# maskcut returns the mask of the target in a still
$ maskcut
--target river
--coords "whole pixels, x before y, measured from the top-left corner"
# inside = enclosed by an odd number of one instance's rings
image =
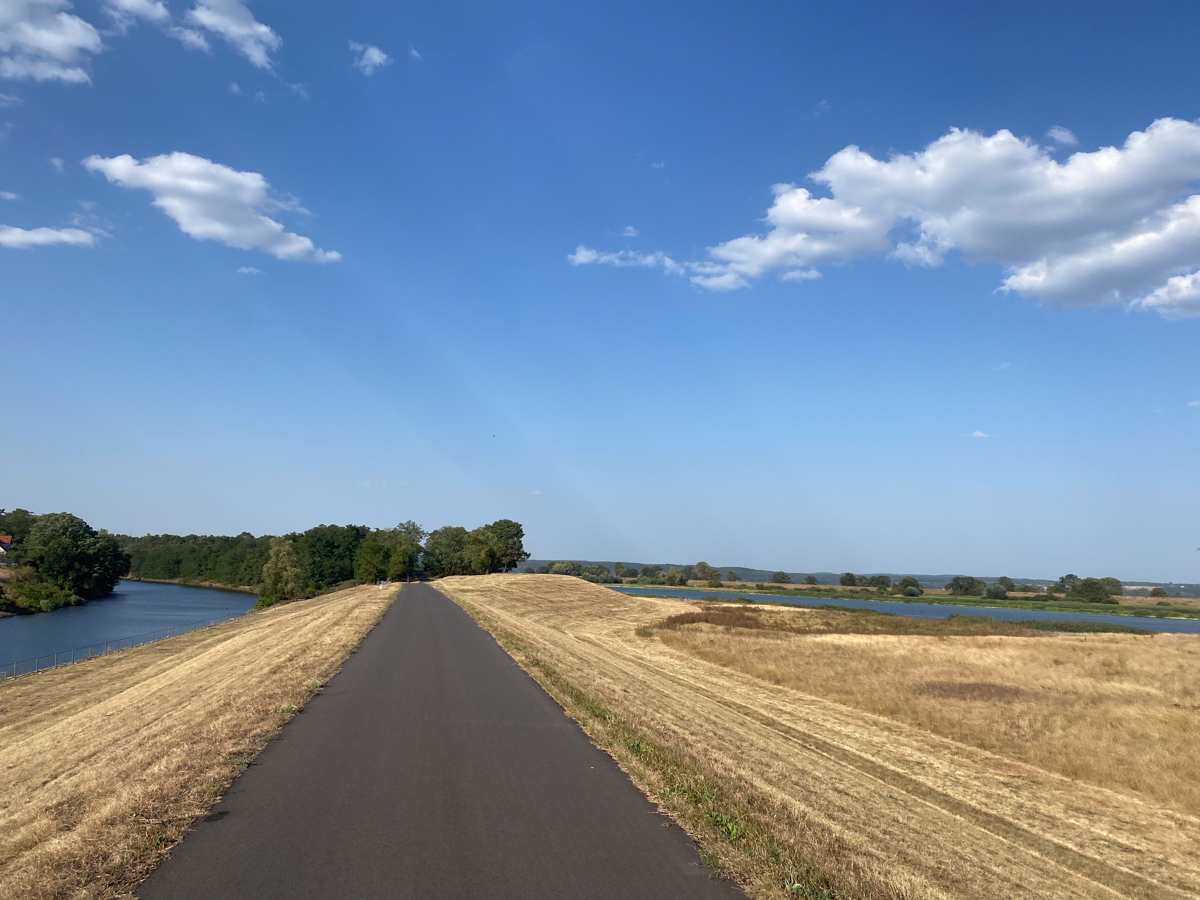
[[[121,581],[109,597],[78,606],[61,608],[52,612],[0,618],[0,665],[122,639],[192,623],[247,612],[258,598],[251,594],[177,585],[130,581]]]
[[[1200,634],[1200,619],[1171,618],[1032,610],[995,607],[960,606],[901,601],[887,601],[808,597],[801,598],[747,593],[748,598],[792,605],[814,607],[824,604],[867,609],[905,616],[927,618],[946,618],[953,614],[990,617],[1005,620],[1021,620],[1080,621],[1124,625],[1155,632]],[[712,597],[734,599],[738,594],[696,590],[609,586],[615,591],[646,596],[665,596],[693,599]]]

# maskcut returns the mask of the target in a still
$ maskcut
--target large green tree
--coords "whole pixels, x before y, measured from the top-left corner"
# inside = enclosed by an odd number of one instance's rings
[[[361,544],[356,554],[355,563],[355,579],[363,584],[379,582],[387,579],[390,560],[390,546],[376,537],[372,537]]]
[[[68,513],[53,513],[36,517],[22,545],[21,553],[24,560],[37,573],[38,579],[54,585],[62,591],[84,600],[93,600],[110,594],[120,578],[129,572],[130,560],[113,535],[105,531],[96,531],[82,519]]]
[[[513,570],[522,562],[530,557],[529,553],[525,551],[523,544],[524,534],[522,525],[514,520],[506,519],[500,519],[485,527],[494,540],[496,559],[501,571],[506,572]]]
[[[431,532],[425,542],[423,558],[423,567],[426,574],[431,577],[440,577],[467,574],[468,570],[464,554],[468,533],[465,528],[457,526],[447,526]]]
[[[269,557],[263,568],[259,607],[267,606],[296,599],[304,593],[304,582],[303,571],[293,541],[286,537],[271,538]]]

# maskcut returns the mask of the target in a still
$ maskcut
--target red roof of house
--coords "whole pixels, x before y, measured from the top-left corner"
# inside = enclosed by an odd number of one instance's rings
[[[12,540],[11,536],[5,535],[0,535],[0,544],[11,545]]]

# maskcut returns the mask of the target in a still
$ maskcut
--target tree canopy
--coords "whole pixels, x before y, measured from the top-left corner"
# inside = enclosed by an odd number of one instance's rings
[[[62,606],[98,599],[109,595],[121,577],[129,572],[130,560],[114,536],[103,530],[97,531],[81,518],[65,512],[34,516],[23,509],[3,514],[5,528],[11,528],[15,550],[12,556],[21,564],[0,597],[0,607],[13,612],[49,611]]]

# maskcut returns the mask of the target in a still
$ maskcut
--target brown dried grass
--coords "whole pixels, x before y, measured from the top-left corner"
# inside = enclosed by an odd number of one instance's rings
[[[1200,642],[1195,636],[1163,634],[1154,636],[1046,634],[1038,637],[906,636],[846,634],[802,635],[779,631],[766,635],[703,626],[659,632],[668,646],[769,682],[902,722],[929,732],[1103,788],[1115,790],[1194,816],[1200,812]]]
[[[888,680],[943,648],[957,648],[960,669],[932,663],[894,693],[908,704],[985,708],[996,717],[1027,701],[1023,692],[1047,690],[1021,682],[1019,667],[1040,658],[1052,673],[1064,646],[1077,646],[1103,692],[1141,697],[1151,688],[1140,680],[1174,672],[1186,691],[1187,671],[1153,667],[1127,684],[1102,665],[1121,647],[1127,672],[1139,671],[1133,648],[1172,651],[1180,662],[1200,646],[1195,638],[1113,636],[953,637],[874,635],[807,635],[698,624],[647,638],[637,636],[667,617],[715,608],[668,598],[632,598],[563,576],[505,576],[445,579],[438,585],[480,619],[624,768],[698,839],[705,854],[759,898],[792,896],[769,849],[773,840],[810,864],[832,893],[803,895],[873,898],[1171,898],[1200,896],[1200,818],[1127,785],[1119,790],[1081,782],[1024,760],[936,734],[924,720],[909,722],[822,694],[889,695]],[[734,828],[714,828],[713,812],[672,787],[683,779],[712,786]],[[1097,730],[1092,755],[1102,757],[1121,741],[1117,733],[1139,722],[1117,718]],[[867,647],[889,647],[903,659],[890,669]],[[859,679],[852,689],[839,683],[853,672]],[[1080,722],[1086,722],[1091,705],[1081,703]],[[807,681],[784,683],[796,671]]]
[[[8,900],[35,900],[127,897],[196,819],[204,813],[269,740],[335,671],[376,623],[395,596],[396,589],[380,591],[373,585],[276,607],[240,619],[88,661],[0,684],[0,896]]]

